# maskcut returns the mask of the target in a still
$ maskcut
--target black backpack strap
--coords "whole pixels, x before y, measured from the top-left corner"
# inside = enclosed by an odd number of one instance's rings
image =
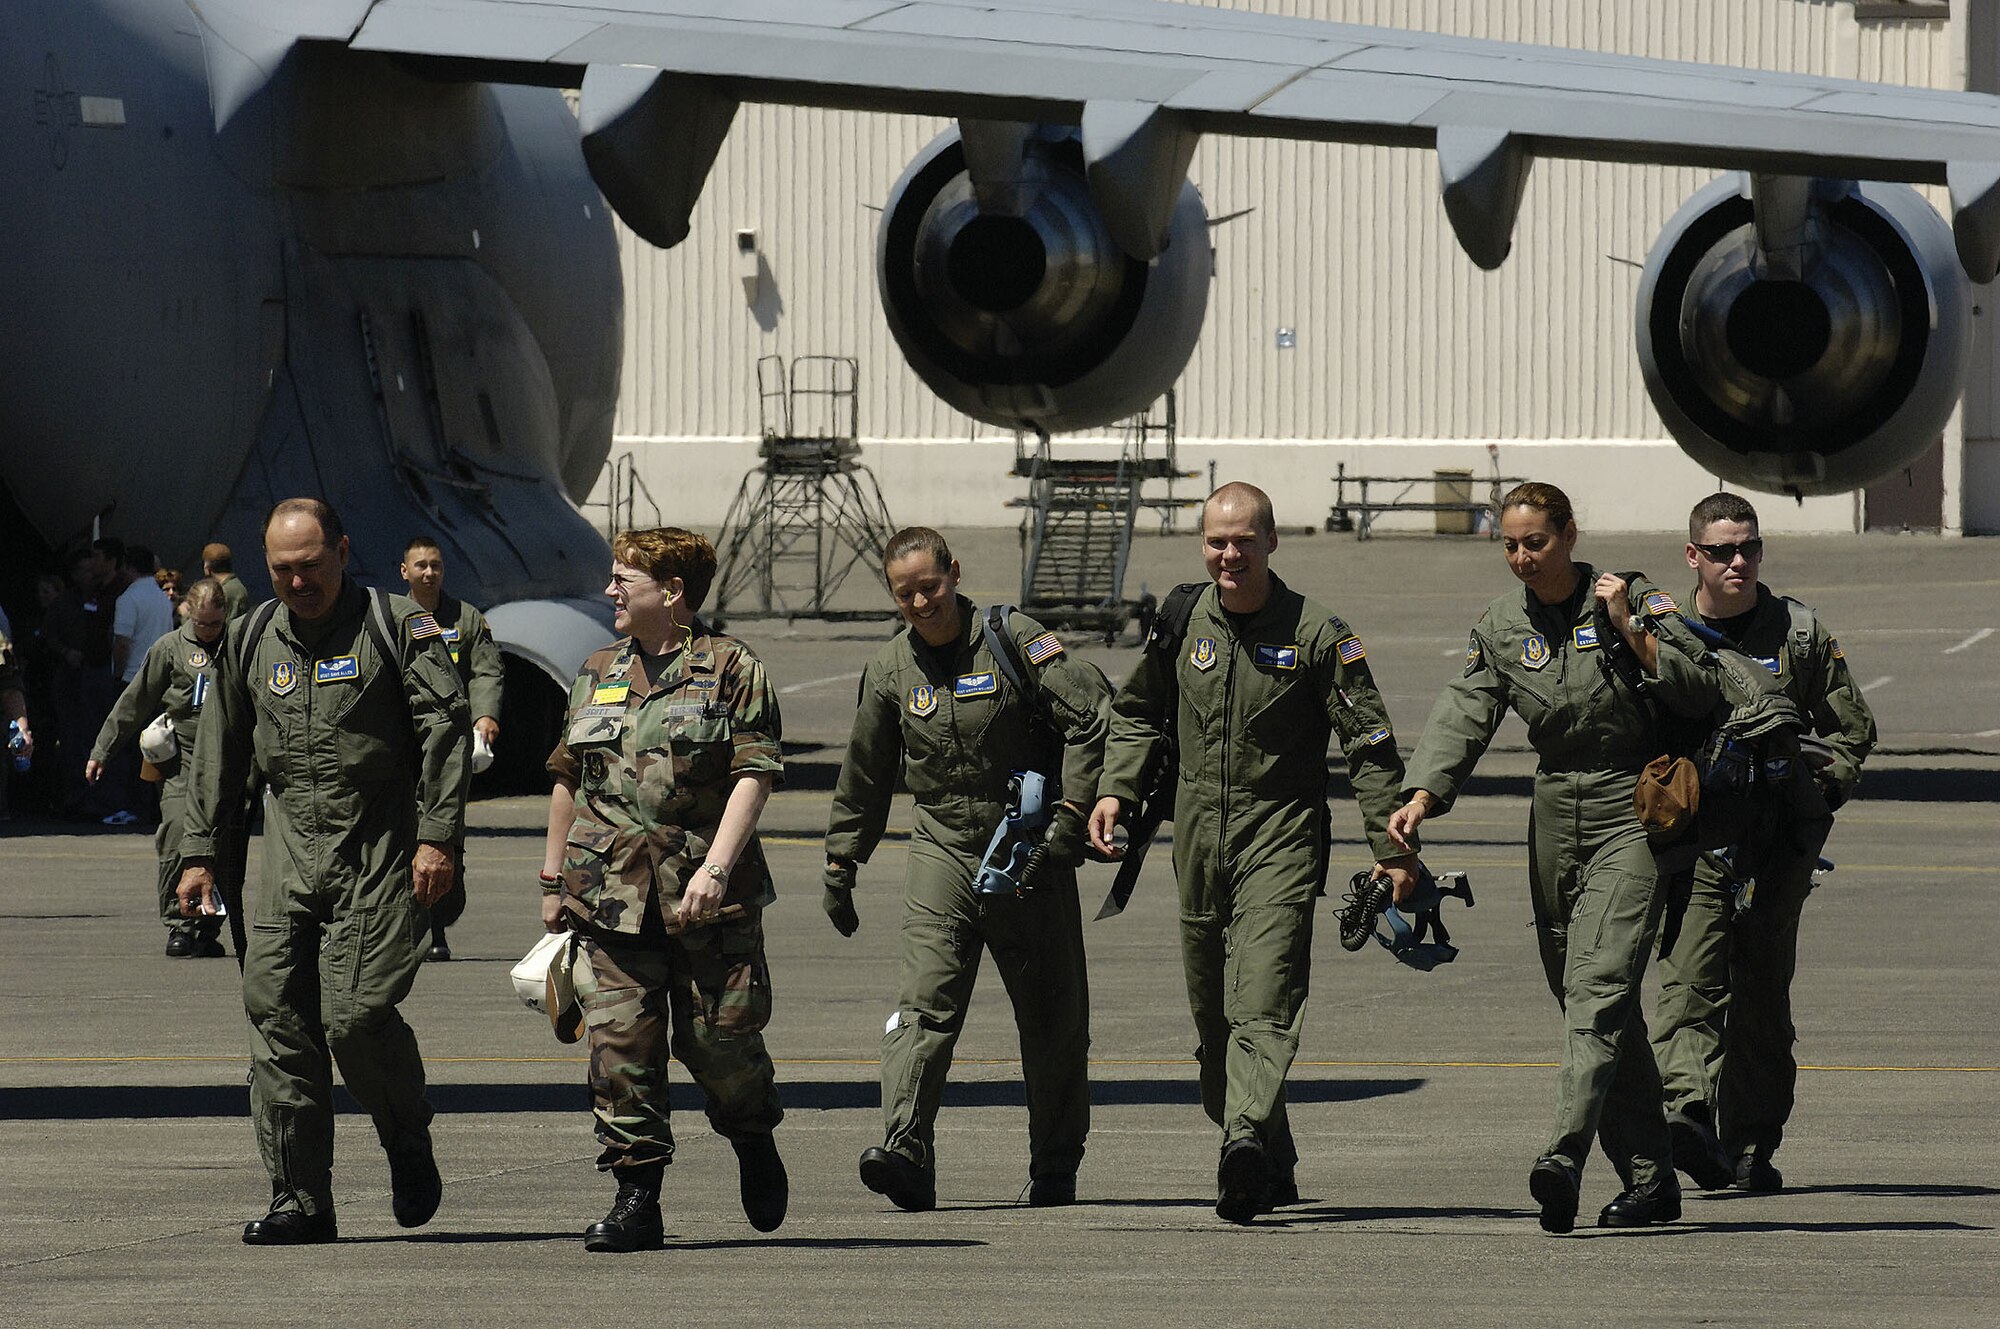
[[[250,663],[257,642],[265,632],[280,602],[275,598],[261,603],[242,621],[240,633],[233,646],[239,675],[248,682]],[[229,624],[228,631],[238,632],[237,624]]]
[[[1038,694],[1029,677],[1027,665],[1011,632],[1010,620],[1015,607],[1007,604],[997,604],[989,607],[983,622],[982,633],[986,647],[1009,684],[1032,707],[1039,709]]]
[[[389,614],[388,594],[378,588],[368,588],[367,593],[370,603],[369,612],[366,616],[367,627],[384,662],[400,674],[401,668],[400,655],[396,648],[396,638]]]

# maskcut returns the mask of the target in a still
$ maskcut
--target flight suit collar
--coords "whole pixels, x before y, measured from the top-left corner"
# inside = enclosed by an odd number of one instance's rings
[[[926,642],[913,626],[904,624],[909,647],[920,668],[925,662],[934,662],[945,671],[953,670],[974,645],[981,628],[978,609],[974,602],[962,594],[956,594],[955,599],[961,620],[959,633],[954,640],[942,646],[933,646]]]
[[[1751,609],[1739,616],[1730,616],[1730,619],[1714,620],[1700,611],[1698,598],[1699,582],[1692,588],[1683,604],[1689,613],[1701,618],[1703,622],[1711,624],[1740,617],[1747,623],[1754,623],[1764,615],[1778,597],[1761,581],[1757,584],[1755,601]]]
[[[274,620],[278,630],[295,644],[304,647],[316,646],[333,630],[359,618],[367,611],[367,592],[350,576],[343,574],[341,588],[329,613],[317,621],[309,622],[295,618],[289,607],[281,602]]]
[[[1270,574],[1270,591],[1263,605],[1240,623],[1245,637],[1255,637],[1267,626],[1267,621],[1278,615],[1284,602],[1288,599],[1288,587],[1276,573]],[[1219,588],[1212,582],[1207,593],[1207,603],[1213,619],[1231,636],[1236,636],[1239,620],[1221,604]]]

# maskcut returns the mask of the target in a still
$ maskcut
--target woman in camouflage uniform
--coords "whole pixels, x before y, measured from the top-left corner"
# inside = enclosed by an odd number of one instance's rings
[[[771,1134],[783,1114],[762,1035],[772,1004],[759,917],[776,895],[754,828],[774,784],[781,778],[779,709],[760,662],[741,641],[712,633],[695,617],[717,569],[714,549],[705,538],[674,527],[619,534],[608,593],[623,638],[591,655],[571,689],[562,735],[547,764],[554,780],[542,878],[544,926],[580,934],[576,984],[587,1026],[600,1167],[620,1182],[610,1214],[585,1232],[586,1250],[625,1251],[661,1246],[660,1182],[673,1153],[666,1084],[670,1051],[705,1091],[709,1121],[737,1152],[743,1210],[759,1231],[775,1230],[785,1216],[789,1185]]]
[[[1599,1227],[1638,1226],[1677,1219],[1681,1208],[1656,1070],[1639,1003],[1640,980],[1660,927],[1667,891],[1632,799],[1640,770],[1663,750],[1656,705],[1693,717],[1708,714],[1720,696],[1706,654],[1665,592],[1572,561],[1577,529],[1567,496],[1552,485],[1529,482],[1512,490],[1501,502],[1501,531],[1509,567],[1524,586],[1493,600],[1472,632],[1463,672],[1438,699],[1406,772],[1407,803],[1390,817],[1388,833],[1402,847],[1413,848],[1419,823],[1448,811],[1509,708],[1521,715],[1538,758],[1528,836],[1530,893],[1545,976],[1565,1015],[1555,1126],[1529,1177],[1545,1231],[1573,1229],[1582,1171],[1594,1134],[1618,1171],[1624,1188],[1600,1213]],[[1629,649],[1638,668],[1608,668],[1607,654]]]

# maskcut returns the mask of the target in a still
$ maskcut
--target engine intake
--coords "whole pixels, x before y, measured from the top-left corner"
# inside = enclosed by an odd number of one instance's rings
[[[1724,481],[1763,491],[1802,495],[1847,492],[1906,466],[1937,440],[1957,402],[1970,354],[1970,296],[1947,225],[1916,191],[1904,185],[1815,183],[1807,240],[1794,263],[1771,264],[1757,247],[1753,205],[1742,176],[1730,176],[1701,189],[1671,220],[1647,260],[1639,291],[1637,338],[1642,373],[1656,407],[1685,453]]]
[[[915,372],[950,406],[991,425],[1063,431],[1099,427],[1144,410],[1173,384],[1191,356],[1205,315],[1210,268],[1205,209],[1192,183],[1183,185],[1171,218],[1165,252],[1150,263],[1133,258],[1117,246],[1091,196],[1075,129],[1044,126],[1026,140],[1014,212],[981,211],[956,127],[939,136],[914,159],[892,190],[878,234],[878,281],[890,329]]]

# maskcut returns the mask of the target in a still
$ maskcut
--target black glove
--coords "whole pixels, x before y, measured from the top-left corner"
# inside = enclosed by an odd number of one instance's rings
[[[1034,850],[1022,874],[1022,889],[1034,889],[1044,885],[1057,871],[1075,868],[1085,860],[1088,844],[1086,814],[1067,801],[1058,804],[1044,833],[1042,844]]]
[[[830,860],[823,874],[823,908],[836,930],[844,937],[851,936],[859,929],[859,919],[852,899],[857,867],[851,862]]]

